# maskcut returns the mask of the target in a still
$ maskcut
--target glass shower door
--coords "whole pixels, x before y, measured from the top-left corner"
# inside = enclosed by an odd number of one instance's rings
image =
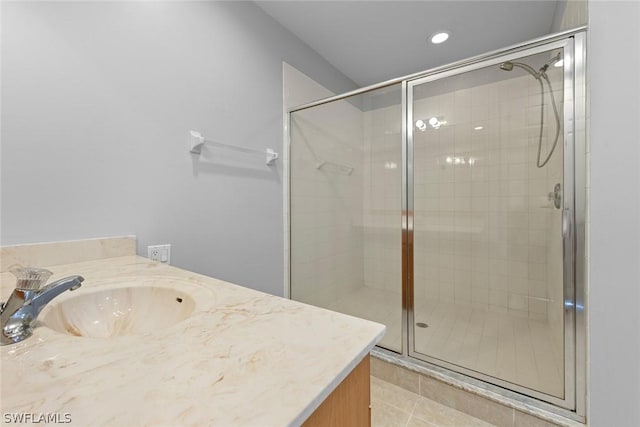
[[[469,67],[440,78],[428,77],[408,83],[408,131],[413,163],[413,308],[409,324],[411,356],[505,387],[533,395],[565,400],[565,327],[563,243],[562,223],[564,178],[563,123],[564,74],[562,49],[543,51],[536,54],[482,67]]]
[[[402,131],[401,84],[396,84],[290,113],[290,290],[292,299],[385,324],[388,330],[379,345],[397,352],[402,352],[402,211],[401,205],[402,153]]]

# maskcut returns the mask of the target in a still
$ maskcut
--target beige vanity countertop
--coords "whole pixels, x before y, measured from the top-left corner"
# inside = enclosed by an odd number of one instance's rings
[[[300,425],[326,398],[382,337],[385,329],[382,325],[277,297],[169,266],[157,264],[136,255],[47,267],[55,273],[51,280],[74,274],[85,276],[83,286],[75,292],[64,292],[50,306],[83,293],[116,286],[155,285],[183,290],[196,297],[196,307],[193,315],[179,323],[147,334],[102,339],[66,335],[39,324],[31,338],[17,344],[0,347],[2,424],[7,422],[7,414],[57,414],[64,421],[66,415],[76,426],[277,426]],[[2,273],[2,298],[7,299],[15,283],[10,273]],[[46,307],[40,315],[41,320],[51,307]]]

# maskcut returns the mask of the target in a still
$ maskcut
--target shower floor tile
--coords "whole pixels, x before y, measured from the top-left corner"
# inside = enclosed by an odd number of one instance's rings
[[[562,396],[564,384],[562,353],[551,341],[552,332],[546,321],[524,318],[513,314],[492,312],[485,309],[459,305],[449,302],[421,300],[416,302],[415,313],[415,321],[428,324],[427,328],[415,328],[415,348],[416,352],[525,387],[557,396]]]
[[[415,302],[415,321],[426,323],[428,328],[415,327],[415,350],[419,353],[516,384],[561,397],[563,390],[563,354],[551,341],[551,330],[546,321],[524,318],[507,313],[496,313],[481,308],[459,305],[449,302],[422,299]],[[363,286],[331,304],[326,308],[385,324],[388,330],[379,345],[395,351],[401,351],[401,300],[400,293]]]

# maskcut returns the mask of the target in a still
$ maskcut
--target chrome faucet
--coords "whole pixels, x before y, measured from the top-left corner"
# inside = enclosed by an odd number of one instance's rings
[[[61,279],[42,287],[46,282],[52,273],[48,270],[36,268],[25,268],[18,266],[9,270],[17,277],[16,287],[6,303],[0,303],[0,346],[19,342],[31,336],[33,332],[33,325],[42,309],[53,299],[65,291],[78,289],[84,280],[83,276],[75,275]]]

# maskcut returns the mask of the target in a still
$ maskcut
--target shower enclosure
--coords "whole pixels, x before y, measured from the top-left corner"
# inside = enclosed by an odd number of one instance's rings
[[[450,374],[456,378],[478,380],[494,391],[563,413],[584,415],[583,223],[584,219],[584,33],[575,30],[292,109],[289,113],[289,291],[293,299],[386,324],[388,330],[379,345],[389,355]]]

